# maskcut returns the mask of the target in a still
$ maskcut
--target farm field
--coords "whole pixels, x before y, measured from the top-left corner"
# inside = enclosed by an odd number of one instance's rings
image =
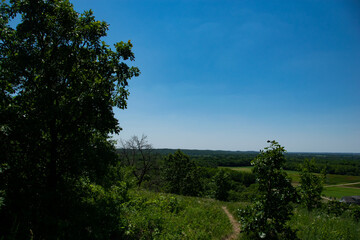
[[[348,187],[352,186],[350,187],[359,188],[360,188],[360,183],[358,184],[352,184]]]
[[[351,188],[343,186],[338,186],[340,187],[324,187],[322,194],[328,197],[331,197],[339,199],[344,196],[349,196],[360,195],[360,188]]]
[[[328,174],[326,180],[324,187],[323,194],[328,197],[340,198],[344,196],[360,195],[360,176],[337,175],[335,174]],[[287,173],[292,180],[293,185],[297,186],[300,180],[300,176],[298,171],[292,171],[286,170]],[[237,171],[251,172],[252,166],[248,166],[246,167],[226,167],[228,168]],[[349,185],[341,185],[344,184],[348,184],[350,183],[356,183]],[[340,186],[333,186],[338,185]]]

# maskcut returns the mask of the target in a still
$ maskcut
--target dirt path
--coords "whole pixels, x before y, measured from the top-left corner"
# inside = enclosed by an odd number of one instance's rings
[[[331,201],[333,200],[329,198],[324,196],[321,196],[321,198],[327,200],[327,201]]]
[[[225,240],[234,240],[238,238],[240,231],[240,224],[238,222],[228,210],[226,207],[227,206],[222,206],[223,211],[225,212],[229,219],[233,227],[233,233],[229,236],[223,239]]]
[[[331,185],[327,185],[323,187],[337,187],[351,185],[360,184],[360,182],[355,182],[353,183],[347,183],[343,184]]]

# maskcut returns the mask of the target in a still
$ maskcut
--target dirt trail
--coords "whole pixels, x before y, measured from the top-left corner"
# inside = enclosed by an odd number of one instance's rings
[[[355,182],[351,183],[340,184],[334,185],[328,185],[324,186],[324,188],[327,187],[335,187],[346,186],[351,185],[360,184],[360,182]]]
[[[229,219],[233,227],[233,233],[229,236],[223,239],[225,240],[234,240],[238,238],[240,231],[240,224],[238,222],[228,210],[226,207],[227,206],[222,206],[223,211],[225,212]]]
[[[333,200],[329,198],[324,196],[321,196],[321,198],[327,200],[327,201],[331,201]]]

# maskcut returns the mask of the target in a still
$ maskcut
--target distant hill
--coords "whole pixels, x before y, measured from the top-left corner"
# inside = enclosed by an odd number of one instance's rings
[[[316,172],[319,172],[325,168],[327,173],[360,176],[360,153],[315,153],[293,152],[284,153],[288,161],[287,162],[284,169],[291,170],[298,170],[301,163],[306,159],[314,159],[316,162]],[[245,166],[250,166],[252,160],[260,153],[255,151],[237,151],[215,150],[180,149],[183,152],[188,155],[201,166],[211,167],[224,166],[230,167]],[[172,149],[162,148],[160,149],[154,149],[156,153],[160,154],[161,156],[165,156],[178,150],[178,149]]]
[[[316,153],[294,152],[284,153],[287,159],[285,169],[290,170],[298,170],[301,163],[306,159],[314,159],[316,162],[316,172],[320,172],[324,167],[328,173],[346,175],[360,176],[360,153]],[[201,166],[211,167],[224,166],[231,167],[246,166],[250,166],[252,160],[260,153],[255,151],[240,151],[208,150],[186,149],[180,149],[183,152],[188,155]],[[178,150],[178,149],[172,149],[163,148],[159,149],[154,149],[154,151],[162,156],[165,156]]]
[[[187,149],[180,149],[181,150],[181,151],[190,156],[201,156],[220,155],[237,155],[248,154],[252,154],[255,156],[260,152],[252,151],[238,151],[218,150],[207,150]],[[160,149],[156,149],[154,150],[158,153],[167,155],[168,154],[173,153],[179,149],[171,149],[166,148],[162,148]]]

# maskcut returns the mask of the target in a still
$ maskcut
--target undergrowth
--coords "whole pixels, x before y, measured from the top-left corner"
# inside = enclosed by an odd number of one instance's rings
[[[360,222],[356,221],[353,217],[346,214],[339,216],[333,214],[329,214],[321,210],[315,210],[310,212],[305,209],[301,208],[296,208],[293,216],[290,223],[293,228],[298,230],[297,234],[300,239],[305,240],[311,240],[315,239],[320,240],[355,240],[360,239]]]
[[[214,200],[194,197],[186,197],[177,195],[151,192],[143,190],[133,190],[130,194],[132,199],[125,207],[126,217],[129,227],[125,230],[127,239],[205,239],[221,239],[232,232],[232,227],[227,217],[221,208],[223,202]]]

